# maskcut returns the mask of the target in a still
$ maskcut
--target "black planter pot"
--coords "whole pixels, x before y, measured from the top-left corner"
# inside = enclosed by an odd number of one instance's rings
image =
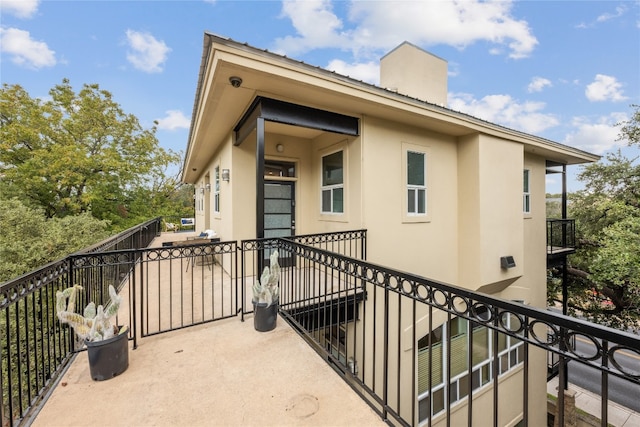
[[[264,332],[273,330],[276,326],[278,310],[278,301],[273,302],[269,307],[266,303],[256,303],[254,300],[253,304],[254,308],[254,327],[257,331]]]
[[[86,342],[91,376],[93,380],[100,381],[112,378],[124,372],[128,367],[129,362],[128,355],[128,326],[119,334],[106,340],[91,342]]]

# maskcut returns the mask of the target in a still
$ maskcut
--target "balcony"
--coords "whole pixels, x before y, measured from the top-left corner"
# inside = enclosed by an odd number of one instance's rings
[[[575,220],[571,219],[547,219],[547,258],[549,263],[553,263],[557,259],[564,257],[570,254],[575,253],[576,249],[575,232]]]
[[[602,420],[607,425],[607,382],[612,376],[640,386],[640,370],[621,361],[621,353],[640,358],[640,340],[637,336],[390,269],[366,262],[366,232],[362,230],[280,239],[196,243],[186,240],[167,247],[162,241],[187,235],[180,233],[159,234],[158,221],[145,224],[115,239],[7,283],[0,288],[0,324],[4,332],[0,346],[3,425],[86,425],[88,416],[116,425],[216,424],[395,425],[504,425],[508,424],[539,425],[546,421],[546,352],[597,371],[602,383]],[[106,286],[114,283],[128,304],[121,308],[118,321],[130,325],[130,367],[124,374],[104,382],[91,381],[83,349],[74,342],[72,331],[55,320],[52,296],[73,282],[85,285],[84,301],[107,302]],[[250,290],[271,251],[278,249],[282,261],[279,326],[273,332],[259,333],[252,329]],[[591,343],[590,351],[577,351],[569,345],[575,338]],[[564,394],[559,394],[558,405],[564,409]],[[561,426],[565,412],[558,412]]]

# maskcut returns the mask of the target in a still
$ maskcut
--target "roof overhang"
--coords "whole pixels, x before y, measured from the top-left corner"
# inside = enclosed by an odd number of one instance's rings
[[[486,134],[522,143],[525,151],[562,164],[577,164],[598,161],[598,156],[542,138],[507,128],[458,112],[403,95],[313,66],[205,32],[203,51],[187,148],[183,167],[182,180],[189,183],[195,182],[219,147],[229,140],[240,120],[249,110],[256,98],[263,97],[350,116],[358,113],[361,117],[374,116],[456,137],[475,134]],[[236,87],[229,81],[233,77],[241,78],[242,83]],[[286,131],[287,127],[274,122],[279,131]],[[318,130],[310,130],[317,135]]]

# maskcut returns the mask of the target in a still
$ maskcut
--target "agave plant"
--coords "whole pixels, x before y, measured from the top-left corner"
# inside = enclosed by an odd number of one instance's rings
[[[278,263],[278,251],[276,250],[270,255],[270,261],[271,269],[266,265],[259,281],[254,284],[253,289],[253,303],[265,303],[269,306],[279,300],[279,289],[278,285],[280,273],[280,267]]]
[[[90,302],[84,310],[83,315],[75,312],[75,304],[77,291],[83,288],[79,285],[75,285],[62,291],[56,292],[56,305],[57,315],[61,323],[66,323],[73,327],[76,334],[80,339],[88,341],[98,341],[107,339],[112,337],[118,333],[118,328],[111,323],[111,318],[116,315],[121,302],[121,298],[116,292],[113,286],[109,286],[109,292],[111,300],[111,304],[106,309],[101,305],[96,307],[94,302]]]

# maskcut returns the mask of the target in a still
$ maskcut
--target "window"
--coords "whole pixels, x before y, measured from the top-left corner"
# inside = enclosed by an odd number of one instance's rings
[[[423,421],[445,410],[447,397],[451,405],[467,397],[470,381],[472,392],[491,382],[492,365],[494,361],[493,350],[494,331],[480,324],[457,317],[432,331],[418,341],[418,394],[419,420]],[[500,332],[497,336],[498,344],[498,372],[502,375],[523,362],[524,358],[523,342]],[[517,318],[509,313],[502,313],[501,322],[506,330],[517,331],[520,324]],[[470,325],[472,332],[472,368],[470,374],[468,364],[469,340],[468,332]],[[447,364],[449,362],[450,379],[446,382]],[[450,346],[446,344],[449,332],[451,337]],[[487,314],[477,313],[479,318],[486,318]]]
[[[411,151],[407,151],[407,213],[410,215],[426,215],[426,157],[425,153]]]
[[[219,214],[220,210],[220,167],[216,166],[214,170],[214,212]]]
[[[530,171],[526,168],[523,173],[523,213],[528,214],[531,212],[530,207],[530,184],[529,180],[530,176]]]
[[[321,201],[321,209],[322,213],[344,213],[344,186],[343,151],[339,151],[322,157],[322,178]]]
[[[296,176],[295,163],[291,162],[277,161],[266,159],[265,164],[264,174],[265,178],[280,177],[284,177],[293,178]]]

